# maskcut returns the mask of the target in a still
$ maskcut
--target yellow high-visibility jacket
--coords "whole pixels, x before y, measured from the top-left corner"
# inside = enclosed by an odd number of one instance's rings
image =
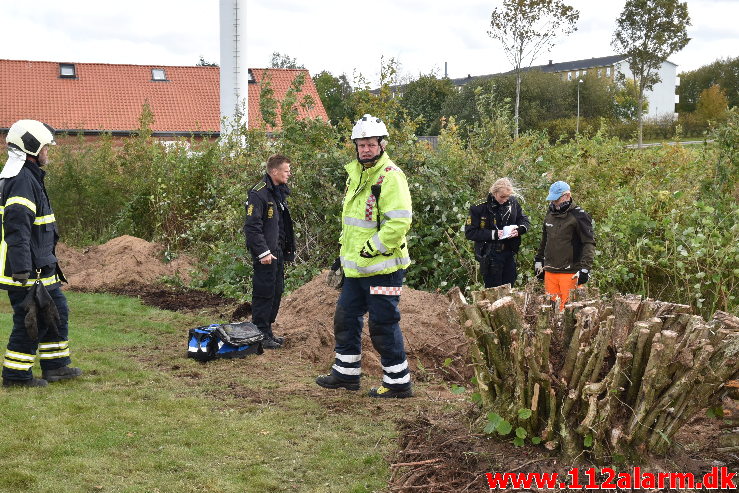
[[[400,269],[406,269],[410,264],[406,235],[410,228],[412,217],[412,206],[410,193],[405,175],[384,153],[373,167],[365,169],[356,159],[345,166],[348,173],[346,194],[343,203],[340,258],[346,277],[366,277],[394,272]],[[373,185],[379,185],[379,230],[378,227],[378,201],[372,190]],[[364,248],[373,257],[367,258],[360,256],[360,251]]]

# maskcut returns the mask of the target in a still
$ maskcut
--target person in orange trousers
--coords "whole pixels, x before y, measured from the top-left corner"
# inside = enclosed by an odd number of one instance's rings
[[[558,181],[551,185],[546,201],[551,202],[544,221],[540,246],[535,258],[535,268],[537,275],[544,274],[545,292],[551,296],[552,301],[560,300],[560,310],[564,310],[571,290],[588,281],[595,251],[595,242],[592,219],[586,211],[573,202],[570,186],[566,182]]]

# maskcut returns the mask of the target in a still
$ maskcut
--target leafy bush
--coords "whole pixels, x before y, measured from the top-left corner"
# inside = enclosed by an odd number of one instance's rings
[[[551,143],[545,131],[528,132],[512,140],[509,102],[501,102],[481,92],[476,94],[476,118],[463,129],[454,119],[444,122],[436,150],[415,138],[416,121],[406,116],[387,90],[376,95],[365,95],[367,109],[374,103],[391,125],[388,154],[407,174],[414,206],[414,220],[408,239],[413,262],[407,277],[408,286],[428,290],[479,287],[478,265],[462,230],[470,205],[485,199],[490,184],[499,177],[510,176],[521,188],[524,210],[532,220],[532,231],[523,236],[519,257],[519,282],[526,282],[532,275],[531,264],[540,239],[548,186],[555,180],[566,180],[572,187],[574,199],[592,215],[596,229],[597,250],[592,282],[605,292],[632,292],[690,304],[706,315],[717,309],[737,312],[736,288],[739,277],[739,224],[738,117],[735,109],[710,135],[715,142],[693,147],[669,146],[637,150],[624,148],[624,141],[609,135],[620,132],[611,122],[582,120],[580,137]],[[78,139],[53,149],[48,185],[65,241],[80,245],[128,234],[162,242],[170,252],[187,251],[199,258],[203,270],[195,285],[238,298],[249,298],[252,267],[243,239],[244,202],[249,188],[262,178],[266,157],[278,151],[293,158],[290,205],[296,228],[297,261],[287,269],[287,287],[292,290],[331,264],[338,252],[339,218],[346,177],[344,165],[355,157],[353,143],[345,141],[351,125],[345,121],[337,127],[315,120],[297,120],[295,106],[302,103],[288,96],[280,108],[283,131],[269,139],[263,131],[235,128],[218,142],[187,140],[165,145],[153,139],[147,125],[152,116],[144,109],[138,134],[119,143],[108,136],[91,143]]]

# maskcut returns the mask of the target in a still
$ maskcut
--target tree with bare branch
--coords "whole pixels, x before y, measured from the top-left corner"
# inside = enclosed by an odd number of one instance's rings
[[[516,77],[516,91],[514,111],[514,137],[518,139],[519,125],[519,109],[521,78],[522,70],[530,66],[538,55],[551,49],[557,36],[570,34],[576,30],[576,23],[579,18],[579,11],[559,0],[503,0],[503,7],[494,9],[491,15],[491,28],[488,32],[489,36],[501,42],[506,55],[513,66]]]

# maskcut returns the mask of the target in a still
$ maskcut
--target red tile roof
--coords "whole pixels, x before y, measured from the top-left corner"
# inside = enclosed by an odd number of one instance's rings
[[[309,73],[304,69],[275,69],[253,68],[251,72],[255,82],[249,84],[249,128],[258,128],[264,123],[260,109],[260,94],[263,84],[268,81],[273,93],[272,97],[278,101],[282,101],[298,75],[305,74],[305,79],[300,92],[297,96],[297,104],[299,117],[320,118],[328,122],[328,117]],[[282,128],[279,108],[277,108],[276,129]],[[305,101],[306,96],[309,96],[308,101],[312,101],[312,105],[302,108],[300,103]],[[268,124],[267,130],[273,130]]]
[[[26,118],[44,121],[59,130],[78,130],[124,132],[137,130],[143,104],[147,101],[154,115],[152,131],[159,133],[181,133],[220,132],[220,103],[219,68],[206,66],[169,66],[74,63],[76,78],[60,78],[60,62],[0,60],[0,128],[8,128],[17,120]],[[249,128],[259,128],[262,123],[259,107],[260,85],[265,76],[270,79],[275,99],[280,102],[296,76],[302,72],[306,75],[300,98],[307,93],[315,103],[311,109],[299,109],[300,117],[328,119],[308,70],[274,69],[252,69],[256,83],[249,84]],[[164,69],[167,81],[152,81],[152,69]]]

